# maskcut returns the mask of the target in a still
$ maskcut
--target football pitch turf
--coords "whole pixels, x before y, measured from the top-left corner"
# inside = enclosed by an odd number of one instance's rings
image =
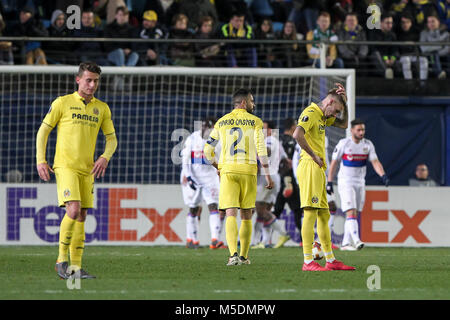
[[[301,272],[302,252],[298,247],[286,247],[278,249],[250,249],[251,265],[225,266],[229,250],[211,250],[207,247],[194,250],[178,246],[166,247],[152,247],[86,246],[83,264],[87,271],[97,276],[96,280],[81,280],[81,289],[68,289],[67,282],[58,278],[54,270],[54,265],[58,249],[54,246],[1,246],[0,251],[0,299],[104,299],[197,300],[279,300],[330,299],[351,300],[394,299],[450,299],[450,248],[379,248],[367,247],[357,252],[335,252],[338,259],[356,267],[357,271]],[[380,270],[380,290],[368,290],[367,282],[373,274],[367,272],[370,265],[378,266]]]

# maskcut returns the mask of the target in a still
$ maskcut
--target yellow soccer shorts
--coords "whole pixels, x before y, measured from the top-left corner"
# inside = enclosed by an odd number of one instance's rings
[[[65,202],[74,201],[81,201],[81,208],[93,208],[94,188],[94,176],[91,174],[88,175],[82,174],[74,170],[67,168],[55,168],[55,173],[57,185],[58,203],[59,207],[65,207]]]
[[[230,208],[253,209],[255,205],[257,190],[257,175],[251,175],[231,173],[224,173],[220,175],[219,205],[219,209],[224,210]]]
[[[297,169],[297,178],[299,183],[301,206],[303,208],[307,207],[318,208],[328,208],[328,205],[326,189],[326,178],[325,171],[321,168],[311,159],[301,159]]]

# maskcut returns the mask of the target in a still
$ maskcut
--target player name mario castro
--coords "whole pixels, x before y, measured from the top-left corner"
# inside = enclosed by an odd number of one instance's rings
[[[212,317],[216,315],[274,315],[276,310],[276,305],[254,304],[221,304],[205,306],[196,306],[184,304],[180,306],[176,306],[174,312],[176,316],[191,315],[201,316],[201,317],[205,318],[209,316]]]

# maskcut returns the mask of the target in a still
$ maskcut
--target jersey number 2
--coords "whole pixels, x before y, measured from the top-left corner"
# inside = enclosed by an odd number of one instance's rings
[[[230,148],[230,153],[232,156],[237,154],[238,153],[246,153],[245,150],[244,150],[237,148],[237,146],[241,140],[243,136],[243,133],[240,127],[234,127],[230,129],[230,134],[233,135],[236,130],[239,134],[236,140],[233,143]]]

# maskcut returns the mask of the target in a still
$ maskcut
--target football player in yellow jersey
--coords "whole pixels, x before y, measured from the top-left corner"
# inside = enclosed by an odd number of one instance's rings
[[[341,84],[337,84],[337,88],[330,90],[325,98],[318,104],[313,103],[304,110],[298,119],[298,125],[293,134],[301,148],[301,156],[297,171],[297,175],[299,183],[301,204],[304,210],[304,216],[301,230],[303,242],[304,263],[302,269],[304,271],[353,270],[356,268],[348,266],[335,259],[332,249],[330,231],[328,225],[328,221],[330,217],[326,191],[327,182],[325,172],[326,168],[325,155],[325,127],[331,125],[345,129],[348,125],[348,113],[345,89]],[[317,232],[327,261],[324,268],[313,260],[312,250],[314,238],[314,226],[317,219]]]
[[[220,172],[219,209],[226,211],[226,237],[230,254],[227,265],[251,264],[248,255],[252,234],[252,214],[255,207],[257,184],[258,156],[267,183],[266,188],[273,189],[273,182],[270,176],[267,155],[267,150],[262,129],[263,123],[261,119],[252,114],[255,106],[253,95],[249,89],[238,89],[232,97],[234,109],[217,121],[204,148],[205,157]],[[219,163],[215,163],[214,147],[221,141],[221,153]],[[240,208],[241,224],[239,232],[236,217]],[[238,235],[240,240],[240,253],[238,256],[237,247]]]
[[[111,112],[107,104],[93,97],[99,85],[101,70],[99,66],[91,62],[84,62],[80,64],[76,80],[79,89],[74,93],[59,97],[54,100],[38,131],[36,140],[37,156],[37,170],[40,178],[46,181],[50,180],[49,171],[54,172],[56,177],[59,206],[66,207],[66,214],[60,224],[59,253],[55,268],[61,278],[67,279],[73,270],[81,279],[96,278],[81,268],[81,261],[84,249],[85,234],[84,225],[88,208],[93,208],[94,177],[99,178],[104,176],[109,161],[117,147],[117,141],[111,116]],[[58,127],[56,147],[53,169],[46,162],[45,152],[49,134],[56,126]],[[98,133],[101,128],[106,138],[105,151],[94,163],[94,154]],[[70,250],[71,270],[67,269]]]

